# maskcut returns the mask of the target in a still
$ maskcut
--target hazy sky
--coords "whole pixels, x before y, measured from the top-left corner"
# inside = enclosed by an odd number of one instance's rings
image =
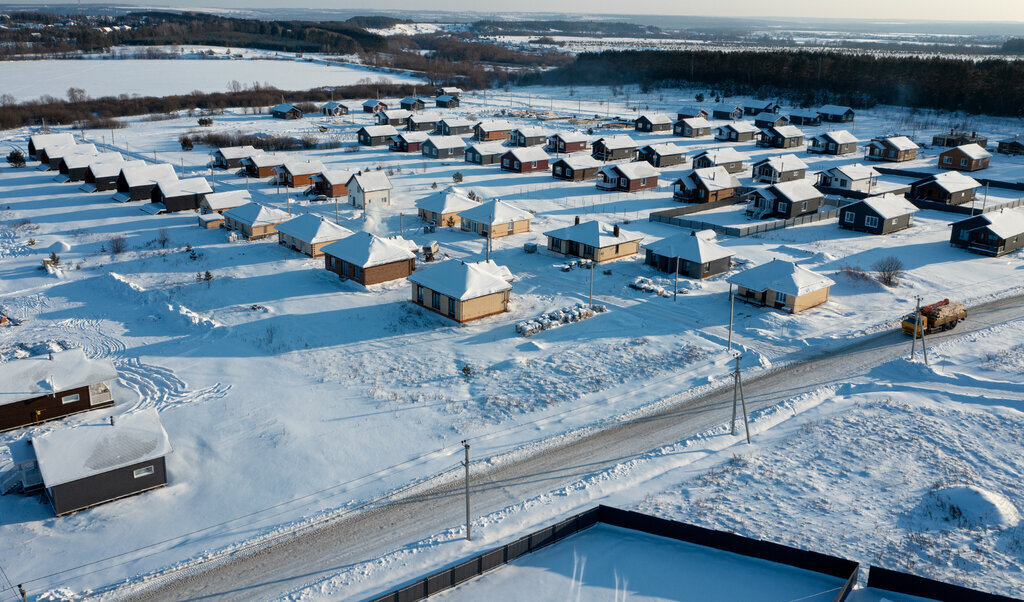
[[[478,0],[379,0],[375,2],[340,0],[290,0],[284,5],[295,8],[378,9],[391,10],[395,9],[497,12],[562,12],[628,14],[666,14],[673,15],[805,17],[825,18],[945,20],[976,21],[1024,21],[1024,0],[730,0],[720,2],[685,0],[648,0],[644,2],[624,2],[620,0],[521,0],[515,3]],[[187,7],[266,8],[283,5],[279,0],[139,0],[140,4]]]

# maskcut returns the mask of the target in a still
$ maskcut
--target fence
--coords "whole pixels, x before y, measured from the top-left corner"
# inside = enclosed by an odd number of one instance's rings
[[[933,173],[875,166],[876,171],[882,174],[908,177],[925,178],[936,175]],[[1010,182],[985,178],[974,178],[983,186],[988,186],[992,188],[1000,188],[1017,191],[1024,191],[1024,182]]]
[[[475,556],[465,561],[422,578],[409,585],[374,598],[371,602],[415,602],[455,586],[524,555],[556,542],[599,523],[638,531],[819,573],[843,579],[844,584],[833,598],[833,602],[844,602],[856,582],[860,563],[836,557],[687,524],[611,507],[602,505],[541,529],[506,545]]]
[[[652,212],[648,221],[666,223],[696,230],[711,230],[721,234],[736,237],[743,237],[762,232],[838,218],[839,209],[831,209],[813,214],[785,220],[775,220],[753,224],[748,226],[724,226],[698,220],[692,220],[665,215],[670,211]]]
[[[955,585],[945,583],[918,576],[873,566],[869,567],[868,587],[902,594],[911,595],[934,600],[962,600],[976,602],[1021,602],[1019,599],[982,592]]]

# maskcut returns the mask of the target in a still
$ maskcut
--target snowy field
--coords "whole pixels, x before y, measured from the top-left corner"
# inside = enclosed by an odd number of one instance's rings
[[[460,188],[534,212],[530,233],[495,240],[492,257],[515,274],[511,312],[462,326],[411,305],[404,281],[364,289],[323,269],[323,263],[290,251],[272,241],[229,242],[223,231],[198,229],[194,213],[159,216],[52,181],[52,174],[0,167],[0,311],[25,323],[0,329],[0,358],[60,345],[83,347],[89,355],[112,357],[120,373],[113,408],[0,435],[0,444],[140,408],[158,408],[175,450],[168,460],[169,487],[58,519],[37,498],[0,497],[0,539],[21,543],[0,551],[0,562],[14,582],[34,580],[30,588],[66,596],[276,534],[457,466],[460,440],[470,437],[480,458],[496,457],[530,444],[534,449],[624,413],[641,411],[679,393],[697,394],[727,378],[728,285],[724,275],[699,282],[682,279],[678,301],[626,287],[637,276],[647,276],[671,291],[673,280],[632,258],[614,262],[595,272],[594,296],[609,312],[526,339],[515,335],[514,323],[587,299],[589,271],[562,269],[567,260],[545,252],[525,254],[523,243],[544,243],[542,232],[571,224],[575,215],[617,223],[651,241],[685,231],[646,220],[649,211],[676,207],[669,184],[688,168],[662,169],[659,189],[638,194],[599,193],[591,183],[554,182],[549,173],[518,175],[490,167],[363,149],[292,151],[292,159],[320,159],[332,168],[387,169],[395,186],[391,209],[366,215],[343,204],[312,204],[263,181],[248,182],[254,199],[284,210],[318,213],[350,228],[438,243],[451,259],[482,259],[486,241],[456,229],[424,234],[412,203],[464,175]],[[786,258],[837,280],[829,304],[796,316],[737,304],[736,339],[745,351],[745,367],[755,372],[870,332],[885,330],[922,295],[925,299],[951,297],[974,303],[1021,293],[1024,258],[1020,252],[996,259],[969,254],[948,245],[950,214],[920,211],[913,228],[885,238],[840,231],[833,220],[721,242],[746,266]],[[530,107],[567,115],[634,115],[623,98],[601,89],[536,89],[468,95],[455,113],[475,120]],[[129,127],[115,131],[114,147],[143,159],[159,158],[192,175],[208,175],[209,147],[182,153],[176,138],[195,127],[194,118],[161,121],[129,120]],[[238,112],[215,116],[214,130],[351,140],[370,115],[288,122]],[[855,132],[860,138],[901,129],[924,140],[964,118],[884,107],[859,113]],[[862,267],[897,253],[909,267],[905,281],[895,288],[845,276],[842,267]],[[627,103],[672,112],[696,91],[640,94],[633,89]],[[970,126],[997,139],[1016,130],[1019,120],[970,118]],[[693,153],[722,143],[628,132],[642,143],[674,141]],[[1024,159],[996,155],[991,170],[1015,179],[1024,171]],[[816,171],[857,159],[813,156],[793,149]],[[140,548],[145,550],[49,579],[44,575]],[[217,191],[245,188],[245,179],[217,171]],[[64,268],[52,274],[38,269],[43,256],[59,250]],[[29,130],[0,132],[0,144],[24,146]],[[755,160],[780,151],[739,144]],[[124,236],[128,250],[112,256],[110,237]],[[109,132],[85,131],[88,140],[110,145]],[[918,167],[934,164],[936,150],[926,149]],[[575,128],[565,121],[543,123],[553,131]],[[991,189],[989,198],[1015,198],[1009,191]],[[196,274],[208,270],[215,280],[197,283]],[[997,407],[984,407],[995,416],[1016,416]],[[517,125],[536,124],[534,119],[512,118]],[[348,592],[326,586],[330,598]]]

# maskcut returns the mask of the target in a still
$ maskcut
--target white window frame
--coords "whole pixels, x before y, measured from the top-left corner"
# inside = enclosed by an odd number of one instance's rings
[[[79,402],[81,399],[80,394],[75,394],[62,396],[61,400],[62,404],[67,404]]]
[[[961,158],[960,163],[961,167],[965,167],[968,165],[968,161],[967,158]]]
[[[785,304],[787,295],[783,292],[777,291],[775,295],[775,302]]]
[[[848,223],[855,223],[856,214],[852,211],[847,211],[845,212],[844,213],[844,221]]]
[[[865,227],[873,228],[878,226],[879,220],[877,216],[866,215],[864,221]]]
[[[133,477],[137,479],[137,478],[141,478],[155,474],[155,469],[154,465],[150,465],[145,467],[140,468],[133,471]]]

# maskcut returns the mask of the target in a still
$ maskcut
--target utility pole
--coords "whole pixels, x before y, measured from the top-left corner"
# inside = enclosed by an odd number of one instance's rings
[[[184,179],[185,177],[184,161],[182,157],[180,160],[181,172],[181,178]],[[211,175],[212,173],[212,165],[211,167]]]
[[[486,261],[490,262],[490,257],[492,241],[493,223],[493,214],[489,214],[489,219],[487,231],[486,252]]]
[[[923,322],[923,315],[919,313],[918,318],[920,323],[922,323],[921,330],[921,339],[922,351],[925,365],[928,366],[928,362],[926,346],[925,341],[925,325],[921,322]]]
[[[291,214],[290,195],[286,192],[286,201],[288,213],[289,217]]]
[[[678,255],[675,259],[674,282],[673,301],[675,302],[677,297],[678,291],[679,269],[679,258]]]
[[[156,164],[158,162],[157,157],[157,153],[154,149],[153,153],[154,159],[154,164]]]
[[[336,216],[335,222],[340,225],[339,214],[339,205],[338,198],[339,197],[335,196],[335,218]]]
[[[593,292],[594,272],[596,268],[596,263],[592,258],[590,266],[590,275],[589,298],[589,304],[592,311],[593,308]]]
[[[399,236],[402,236],[404,232],[403,223],[403,216],[404,214],[400,212],[399,214],[400,222],[399,232]]]
[[[22,599],[22,602],[27,602],[27,593],[23,586],[23,584],[19,584],[18,589]]]
[[[730,307],[729,322],[728,341],[727,350],[731,352],[731,345],[733,333],[734,309],[734,299],[733,286],[730,282],[730,289],[729,293],[730,299]]]
[[[921,312],[920,311],[920,296],[916,296],[916,307],[914,315],[915,316],[914,329],[912,341],[911,360],[915,358],[916,343],[918,336],[918,330],[920,327]]]
[[[470,446],[467,440],[463,440],[462,444],[464,447],[465,458],[463,463],[465,470],[465,496],[466,518],[466,537],[467,541],[471,540],[470,500],[469,462],[469,450]]]
[[[740,360],[741,356],[738,353],[735,357],[734,384],[734,395],[732,411],[731,434],[736,435],[736,429],[737,397],[738,397],[742,407],[747,443],[751,443],[747,410],[745,404],[745,400],[742,389],[742,383],[740,367]]]

